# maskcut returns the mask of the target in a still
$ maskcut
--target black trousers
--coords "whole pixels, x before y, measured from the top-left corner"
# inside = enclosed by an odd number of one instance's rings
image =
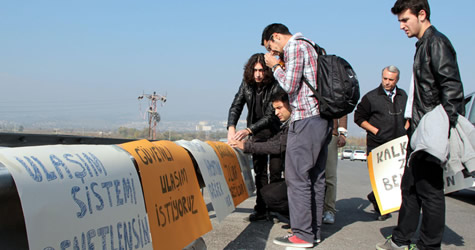
[[[379,216],[381,215],[380,210],[377,203],[375,196],[373,191],[371,191],[367,196],[367,198],[373,205],[375,211],[378,215]]]
[[[371,191],[367,196],[367,198],[373,205],[375,211],[378,215],[379,216],[381,215],[380,210],[377,203],[375,196],[373,191]],[[377,146],[367,146],[367,153],[369,156],[369,153]]]
[[[393,231],[393,241],[400,245],[409,245],[411,238],[417,229],[421,215],[422,219],[420,230],[420,238],[416,245],[420,249],[440,249],[445,225],[445,203],[443,174],[443,170],[439,162],[432,156],[422,151],[414,160],[413,164],[409,167],[406,166],[401,185],[402,197],[402,204],[399,212],[398,225]]]
[[[282,160],[280,155],[269,155],[271,156],[260,154],[253,154],[253,165],[255,174],[256,196],[256,204],[254,210],[259,213],[264,213],[268,210],[261,194],[261,188],[270,183],[273,183],[282,179],[282,175],[283,169],[282,164]],[[269,176],[268,173],[268,166],[269,168]]]

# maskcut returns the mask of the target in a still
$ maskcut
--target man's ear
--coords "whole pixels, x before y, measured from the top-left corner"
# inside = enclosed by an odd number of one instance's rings
[[[426,21],[427,19],[426,20],[427,15],[426,11],[422,9],[422,10],[419,11],[418,16],[417,16],[420,22]]]

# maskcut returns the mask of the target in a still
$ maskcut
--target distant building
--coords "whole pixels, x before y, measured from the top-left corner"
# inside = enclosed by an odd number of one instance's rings
[[[198,131],[211,131],[212,129],[212,127],[208,125],[208,122],[204,121],[200,121],[196,126],[195,130]]]

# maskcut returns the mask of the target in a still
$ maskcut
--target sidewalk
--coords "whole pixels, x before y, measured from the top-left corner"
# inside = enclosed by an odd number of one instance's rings
[[[329,225],[323,223],[322,234],[322,242],[313,249],[374,249],[377,243],[384,241],[385,237],[391,234],[393,228],[397,223],[398,212],[392,213],[392,217],[385,221],[377,221],[371,204],[366,200],[366,196],[370,191],[370,183],[365,163],[344,161],[339,161],[338,177],[337,212],[335,224]],[[251,213],[255,203],[255,194],[238,206],[236,210],[219,224],[212,210],[210,214],[213,227],[212,231],[203,236],[208,249],[212,250],[219,249],[265,249],[270,250],[286,248],[276,245],[272,242],[275,237],[287,235],[287,229],[283,228],[284,223],[275,224],[271,221],[255,222],[251,223],[244,220]],[[475,225],[475,190],[466,190],[460,194],[446,198],[447,208],[446,226],[442,249],[475,249],[475,234],[473,234],[473,225]],[[207,194],[205,190],[205,199],[209,209],[211,205],[206,198]]]

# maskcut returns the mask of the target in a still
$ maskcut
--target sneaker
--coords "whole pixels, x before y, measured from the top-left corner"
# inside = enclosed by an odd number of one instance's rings
[[[407,245],[399,246],[392,241],[392,236],[389,236],[385,242],[384,243],[380,243],[376,245],[376,250],[409,250],[409,246]]]
[[[382,221],[388,220],[387,219],[392,217],[393,216],[389,213],[384,215],[379,215],[377,218],[377,220]]]
[[[317,244],[321,243],[321,239],[319,238],[315,238],[314,240],[314,244]]]
[[[299,238],[296,235],[290,234],[283,237],[278,237],[273,240],[273,244],[274,243],[282,246],[291,247],[310,248],[314,246],[314,244],[310,242],[305,241]]]
[[[248,220],[251,222],[256,221],[260,221],[267,220],[267,214],[265,213],[260,213],[256,211],[254,211],[249,215]]]
[[[333,212],[329,211],[325,211],[323,217],[323,223],[328,224],[334,224],[335,220],[335,214]]]
[[[409,246],[409,250],[419,250],[419,248],[415,245],[417,244],[412,244]]]

